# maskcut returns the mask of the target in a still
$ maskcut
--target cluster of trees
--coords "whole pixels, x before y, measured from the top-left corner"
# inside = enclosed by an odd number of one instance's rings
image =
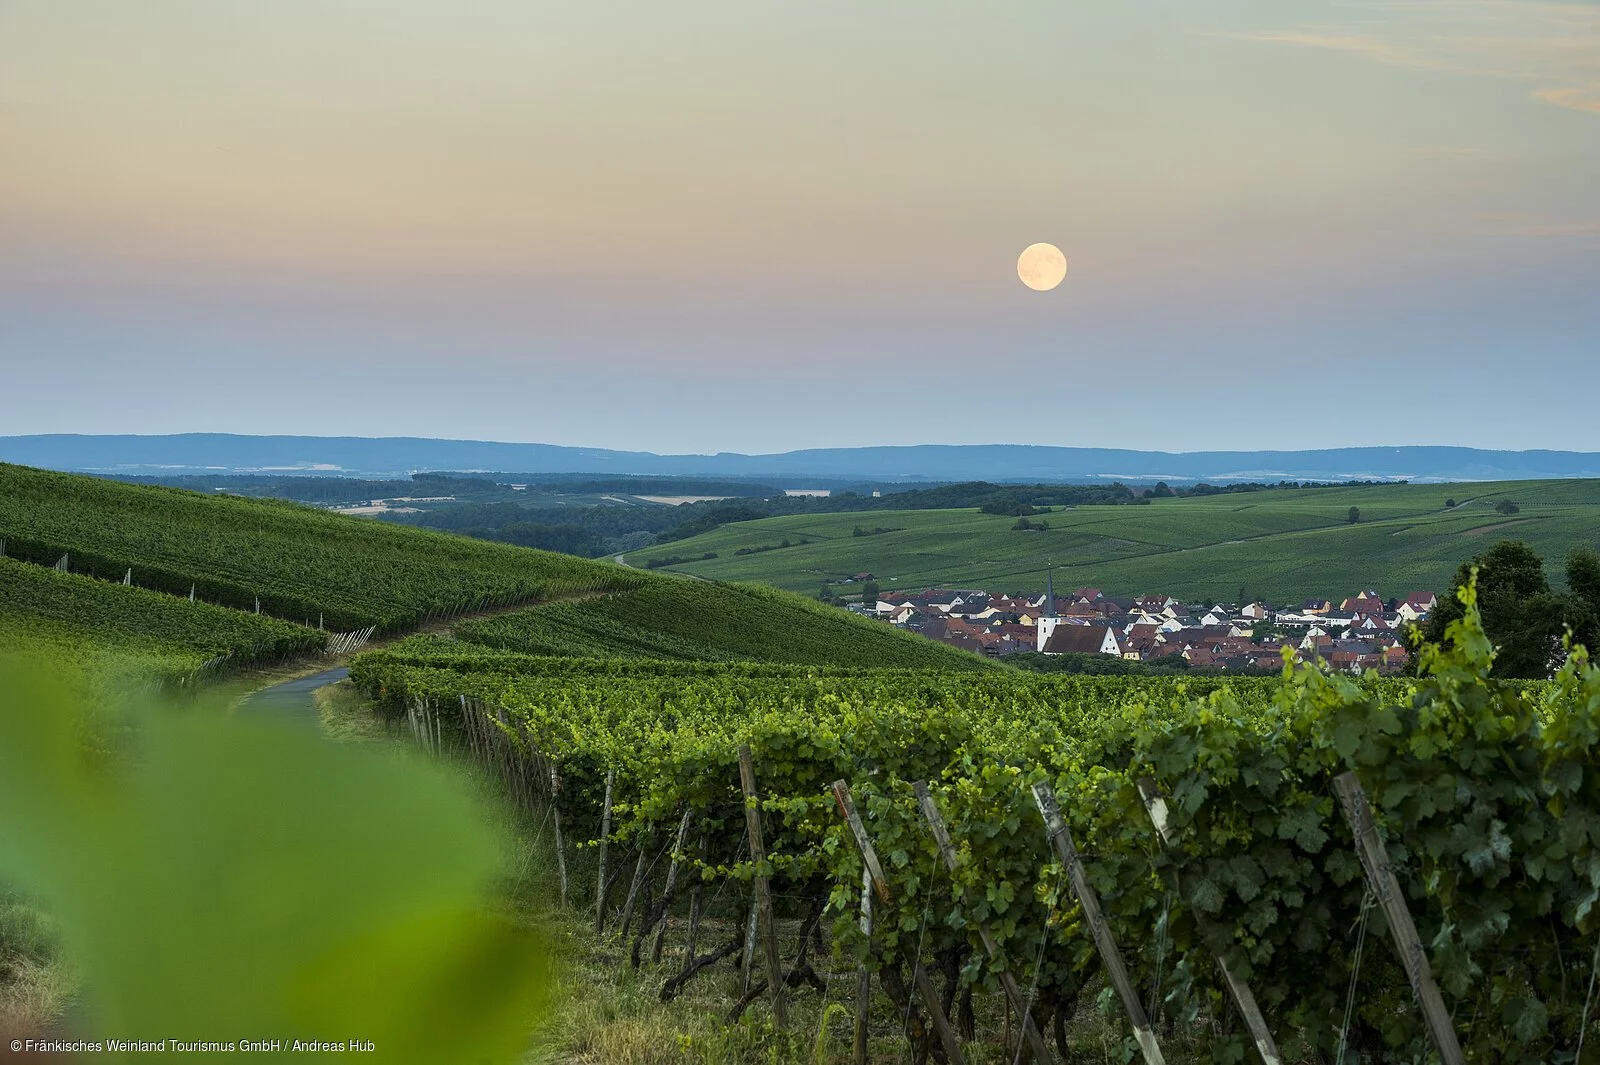
[[[860,600],[863,606],[875,607],[881,593],[881,587],[875,579],[868,579],[862,584],[860,592]],[[837,604],[842,600],[831,583],[826,581],[822,583],[818,599],[822,602],[829,604]]]
[[[506,491],[492,481],[446,474],[418,473],[407,479],[362,479],[333,476],[234,475],[120,476],[112,479],[127,483],[173,487],[211,494],[230,494],[261,498],[273,498],[324,505],[351,503],[406,496],[427,496],[488,497]]]
[[[1010,500],[998,500],[985,503],[979,508],[982,513],[997,515],[1020,517],[1030,516],[1039,513],[1051,513],[1051,507],[1036,507],[1029,503]]]
[[[736,550],[734,554],[740,556],[755,554],[795,546],[796,544],[785,537],[778,544],[767,544],[748,547],[742,547]],[[798,543],[798,545],[808,545],[811,541],[802,538]]]
[[[1460,566],[1452,583],[1452,592],[1466,585],[1476,570],[1478,603],[1486,634],[1498,649],[1492,673],[1499,677],[1536,679],[1548,676],[1564,657],[1563,640],[1569,632],[1573,642],[1600,649],[1600,555],[1588,547],[1574,548],[1565,561],[1566,590],[1560,592],[1551,586],[1542,557],[1523,541],[1504,540]],[[1464,616],[1464,609],[1454,593],[1441,597],[1422,630],[1422,638],[1433,643],[1445,643],[1449,625]]]
[[[1191,669],[1188,660],[1176,655],[1148,662],[1127,660],[1117,656],[1093,653],[1070,653],[1047,655],[1037,652],[1022,652],[1006,656],[1003,660],[1005,664],[1031,672],[1094,675],[1157,676],[1170,675],[1220,675],[1224,671],[1212,669]]]
[[[307,476],[242,474],[179,475],[163,476],[127,475],[111,478],[129,483],[164,485],[209,493],[216,492],[324,504],[406,496],[451,495],[461,498],[487,499],[507,497],[514,483],[522,491],[537,493],[714,496],[766,498],[783,493],[775,486],[751,482],[687,477],[659,477],[637,476],[596,477],[590,474],[553,474],[418,472],[408,478],[368,479],[329,475]]]
[[[1165,481],[1158,481],[1154,487],[1144,489],[1142,495],[1147,498],[1198,497],[1277,490],[1325,488],[1369,487],[1409,483],[1403,480],[1392,481],[1354,480],[1342,482],[1291,481],[1283,480],[1276,483],[1254,482],[1244,482],[1218,486],[1202,482],[1190,486],[1170,487]]]
[[[655,569],[695,561],[705,561],[715,559],[719,556],[716,552],[707,552],[699,556],[669,556],[653,559],[646,562],[646,568]]]
[[[637,549],[655,543],[658,532],[673,521],[672,508],[647,506],[595,506],[529,507],[513,502],[461,502],[437,506],[412,514],[383,514],[383,520],[452,532],[473,537],[589,557],[598,557]]]

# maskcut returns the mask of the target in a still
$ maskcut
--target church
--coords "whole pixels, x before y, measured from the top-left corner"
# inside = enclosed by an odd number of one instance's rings
[[[1056,604],[1053,589],[1053,571],[1047,569],[1047,580],[1045,596],[1036,623],[1036,650],[1043,652],[1052,634],[1060,623],[1056,608]]]

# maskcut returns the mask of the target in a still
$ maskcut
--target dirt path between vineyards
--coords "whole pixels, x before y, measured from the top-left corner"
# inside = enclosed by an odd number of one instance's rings
[[[235,711],[306,712],[314,717],[316,712],[315,691],[348,677],[350,655],[308,658],[276,670],[264,670],[255,678],[259,683],[249,686],[234,704]],[[551,603],[575,601],[610,594],[603,592],[586,592],[573,595],[478,610],[428,622],[413,629],[372,640],[357,652],[380,649],[412,635],[447,632],[452,626],[465,621],[484,620]]]

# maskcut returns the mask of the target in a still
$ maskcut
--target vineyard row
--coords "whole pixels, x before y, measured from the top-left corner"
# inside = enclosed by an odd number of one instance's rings
[[[939,1014],[970,1037],[973,998],[1024,989],[1035,1035],[1059,1026],[1122,962],[1127,991],[1110,982],[1144,1054],[1176,1029],[1204,1040],[1212,1060],[1242,1060],[1261,1051],[1240,1014],[1238,987],[1250,988],[1262,1030],[1332,1059],[1344,1048],[1375,1060],[1415,1060],[1443,1039],[1419,971],[1431,971],[1444,1026],[1475,1060],[1574,1060],[1590,1018],[1600,877],[1600,674],[1581,652],[1547,685],[1506,684],[1488,678],[1491,650],[1471,609],[1449,652],[1428,652],[1419,680],[1357,681],[1302,668],[1276,682],[1215,683],[1206,694],[1185,683],[907,671],[853,674],[798,670],[723,676],[553,667],[542,676],[367,658],[357,660],[357,680],[442,749],[471,751],[528,803],[552,803],[567,837],[642,858],[670,843],[669,887],[634,883],[622,925],[639,946],[689,883],[739,885],[759,912],[764,881],[773,905],[805,928],[788,971],[769,986],[806,984],[806,950],[826,924],[832,948],[874,975],[909,1020],[911,1039],[936,1060],[950,1057]],[[1362,945],[1405,940],[1400,913],[1413,915],[1416,937],[1403,952]],[[1043,796],[1053,797],[1062,821],[1047,850]],[[860,834],[840,818],[842,780],[860,817]],[[745,748],[761,784],[758,802],[738,766]],[[869,928],[862,920],[864,875],[878,896]],[[1147,801],[1159,795],[1166,814],[1158,832]],[[1371,799],[1363,822],[1352,784]],[[948,847],[933,826],[929,806],[947,827]],[[1140,949],[1108,952],[1101,938]],[[603,916],[608,883],[596,884]]]

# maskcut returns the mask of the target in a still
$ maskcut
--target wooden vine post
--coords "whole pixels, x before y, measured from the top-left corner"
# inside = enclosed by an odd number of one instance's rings
[[[892,893],[873,845],[853,801],[849,787],[842,779],[831,785],[839,812],[850,828],[862,856],[865,869],[878,896],[886,904],[892,903]],[[946,1016],[937,992],[919,958],[912,958],[912,976],[914,985],[949,1061],[958,1065],[964,1060],[960,1043]]]
[[[1165,1065],[1153,1031],[1140,1003],[1127,972],[1125,963],[1107,924],[1096,894],[1087,879],[1085,870],[1068,828],[1062,816],[1053,790],[1047,782],[1033,784],[1034,797],[1045,823],[1051,844],[1066,870],[1110,979],[1134,1028],[1135,1037],[1147,1065]]]
[[[554,837],[560,884],[560,903],[563,910],[567,907],[569,890],[568,873],[564,851],[561,817],[559,806],[559,797],[561,790],[561,780],[553,761],[549,766],[549,775],[554,831]]]
[[[741,744],[738,753],[741,786],[743,792],[753,874],[756,919],[766,958],[774,1021],[780,1029],[787,1026],[784,979],[773,916],[770,888],[767,877],[761,868],[766,860],[752,754],[748,744]]]
[[[858,966],[854,1032],[853,1065],[867,1065],[871,1001],[871,973],[864,959]],[[870,871],[863,866],[859,919],[859,929],[865,940],[870,944],[873,927],[872,896],[873,892],[873,881]]]
[[[1012,1007],[1021,1019],[1026,1044],[1038,1065],[1049,1065],[1051,1059],[1049,1051],[1033,1019],[1028,999],[1009,970],[1002,967],[998,971],[998,979]],[[957,870],[957,856],[941,812],[926,783],[918,780],[913,785],[920,809],[931,830],[947,868],[953,875]],[[992,961],[998,962],[1001,957],[1000,947],[986,922],[977,922],[976,927],[983,948]]]
[[[754,976],[758,939],[758,907],[754,899],[754,888],[752,884],[752,900],[747,913],[741,957],[741,992],[748,992],[756,981]]]
[[[1398,954],[1442,1065],[1462,1065],[1464,1058],[1445,1003],[1434,979],[1421,942],[1376,826],[1369,801],[1355,773],[1347,772],[1335,778],[1333,784],[1345,818],[1351,827],[1356,847],[1368,884],[1383,910]]]
[[[604,931],[607,884],[607,871],[609,840],[612,816],[612,799],[616,773],[615,767],[607,771],[598,853],[598,867],[596,883],[595,933],[600,935]]]
[[[1225,984],[1265,1065],[1281,1065],[1283,1059],[1250,987],[1232,972],[1224,955],[1218,952],[1215,958]],[[1142,777],[1137,783],[1144,805],[1163,844],[1169,848],[1177,845],[1176,833],[1171,827],[1166,804],[1154,780]],[[1196,913],[1196,921],[1201,920],[1200,915]]]

